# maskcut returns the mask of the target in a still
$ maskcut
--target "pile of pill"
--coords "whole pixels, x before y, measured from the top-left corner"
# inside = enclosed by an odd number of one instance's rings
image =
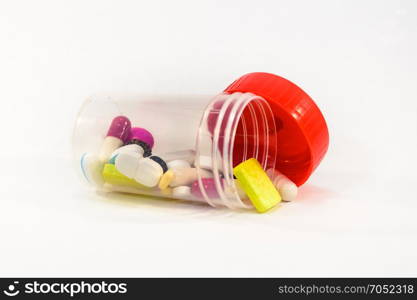
[[[200,189],[199,176],[202,178],[201,182],[204,188],[205,194],[211,199],[220,198],[213,177],[211,157],[199,156],[199,169],[195,167],[194,159],[179,159],[172,155],[167,154],[165,158],[153,153],[154,143],[154,138],[150,132],[144,128],[138,127],[132,127],[130,120],[124,116],[117,116],[112,121],[98,154],[88,153],[83,154],[81,158],[81,167],[83,174],[89,182],[101,187],[106,190],[130,193],[135,193],[183,199],[204,201],[203,193]],[[249,199],[258,212],[264,212],[275,206],[282,201],[293,201],[297,195],[297,186],[285,176],[274,169],[270,169],[265,172],[257,160],[251,158],[234,167],[233,172],[238,195],[242,199]],[[226,186],[224,190],[226,196],[234,193]]]

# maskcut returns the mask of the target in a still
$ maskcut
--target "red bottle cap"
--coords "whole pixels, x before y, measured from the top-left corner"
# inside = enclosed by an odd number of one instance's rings
[[[238,79],[225,89],[225,93],[244,92],[248,92],[262,97],[269,102],[274,115],[277,126],[277,148],[276,169],[283,173],[299,186],[306,181],[319,164],[327,151],[329,143],[329,135],[327,126],[324,118],[320,110],[311,98],[300,88],[293,83],[279,76],[273,74],[257,72],[246,74]]]

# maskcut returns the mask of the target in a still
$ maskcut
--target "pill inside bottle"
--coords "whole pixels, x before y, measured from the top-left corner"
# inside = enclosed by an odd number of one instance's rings
[[[281,77],[267,73],[251,73],[243,76],[231,84],[222,92],[213,95],[117,94],[94,95],[86,99],[79,112],[73,134],[73,147],[76,164],[81,176],[96,190],[108,193],[126,193],[139,195],[145,195],[205,203],[214,207],[255,209],[251,197],[262,200],[262,187],[247,191],[234,173],[236,167],[249,160],[255,159],[261,171],[267,176],[275,170],[293,182],[295,187],[304,183],[319,164],[328,147],[328,130],[322,114],[311,98],[295,84]]]

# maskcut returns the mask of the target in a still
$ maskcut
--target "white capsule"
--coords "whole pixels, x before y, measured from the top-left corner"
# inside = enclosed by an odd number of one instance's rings
[[[100,161],[104,163],[108,161],[110,158],[112,153],[117,149],[123,145],[123,141],[120,139],[116,137],[112,136],[106,136],[104,140],[100,150],[99,157]]]
[[[130,144],[121,147],[115,150],[111,155],[111,157],[115,157],[114,156],[119,154],[120,153],[137,153],[143,156],[144,152],[143,148],[140,146],[136,144]]]
[[[134,178],[139,165],[139,161],[142,159],[142,155],[136,152],[124,152],[117,154],[117,155],[115,159],[115,166],[118,171],[124,175],[129,178]]]
[[[175,169],[186,168],[190,168],[191,166],[189,162],[185,160],[174,160],[167,162],[167,165],[168,169]]]
[[[191,190],[190,186],[178,186],[172,189],[172,196],[175,198],[180,198],[187,197],[191,195]]]
[[[104,183],[102,175],[103,165],[103,164],[99,158],[95,155],[87,153],[86,153],[82,156],[81,161],[81,167],[83,174],[89,183],[94,184],[100,186]]]
[[[287,201],[292,201],[296,199],[298,193],[298,189],[295,183],[291,181],[291,180],[281,173],[276,170],[271,168],[272,169],[267,170],[267,174],[279,192],[282,198],[282,200]]]
[[[163,174],[163,169],[160,164],[159,164],[153,160],[147,157],[148,158],[143,158],[139,160],[138,166],[134,178],[137,182],[145,186],[149,187],[153,187],[157,185],[160,179]]]
[[[179,168],[177,169],[173,169],[174,175],[174,177],[170,184],[170,187],[174,187],[188,185],[192,184],[192,183],[198,179],[197,169],[195,168]],[[202,169],[200,169],[200,173],[202,178],[210,178],[214,177],[212,173],[206,170]]]

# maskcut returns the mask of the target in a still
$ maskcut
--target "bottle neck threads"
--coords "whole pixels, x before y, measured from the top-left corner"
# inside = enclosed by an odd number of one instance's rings
[[[233,167],[250,158],[256,158],[265,170],[275,167],[277,146],[275,118],[268,102],[261,97],[250,93],[235,92],[231,94],[222,93],[214,97],[205,110],[198,131],[196,145],[196,159],[195,164],[197,169],[199,189],[206,202],[212,206],[222,205],[231,208],[252,208],[251,203],[239,191],[238,185],[233,175]],[[213,172],[213,179],[216,192],[207,189],[204,184],[201,170],[208,165],[201,165],[201,159],[211,157],[211,168]]]

